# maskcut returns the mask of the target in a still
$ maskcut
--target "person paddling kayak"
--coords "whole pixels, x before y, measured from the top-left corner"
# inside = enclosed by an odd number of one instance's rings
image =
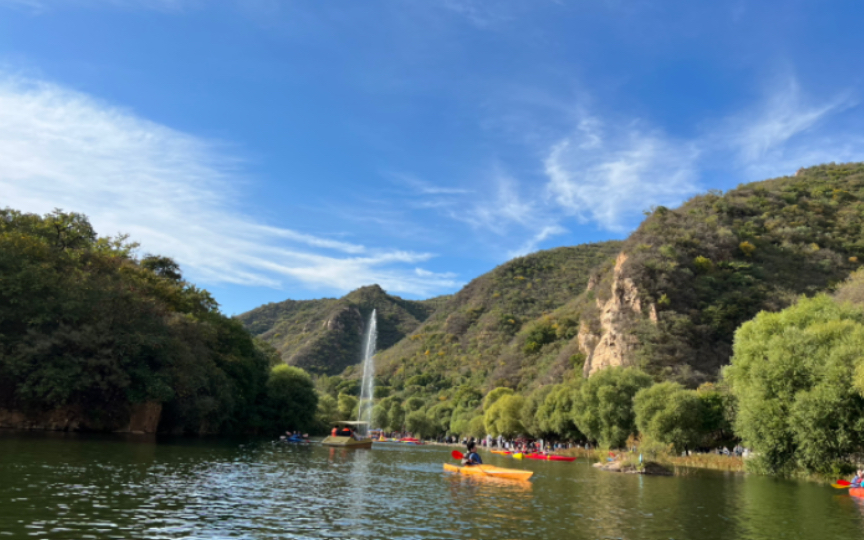
[[[860,469],[856,472],[856,476],[852,479],[851,484],[857,487],[864,487],[864,469]]]
[[[463,457],[462,464],[467,466],[478,465],[482,465],[482,460],[475,450],[475,444],[472,440],[466,444],[468,453]]]

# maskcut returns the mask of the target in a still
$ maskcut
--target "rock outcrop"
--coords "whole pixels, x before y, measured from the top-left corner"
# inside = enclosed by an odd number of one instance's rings
[[[580,351],[586,358],[583,369],[584,375],[587,377],[600,370],[609,367],[632,365],[633,356],[636,340],[626,329],[627,323],[642,315],[642,308],[639,292],[631,279],[622,276],[622,269],[627,260],[627,255],[623,252],[618,255],[615,263],[610,299],[604,303],[598,299],[597,304],[600,311],[600,333],[594,332],[586,322],[582,321],[577,337]],[[651,305],[649,309],[649,316],[655,323],[657,318],[655,306]]]

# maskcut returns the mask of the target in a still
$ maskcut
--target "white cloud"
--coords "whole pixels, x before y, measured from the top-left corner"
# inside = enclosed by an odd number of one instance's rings
[[[171,129],[60,86],[5,76],[0,79],[0,205],[43,214],[56,207],[86,213],[101,234],[127,233],[142,245],[142,250],[176,257],[193,280],[210,284],[221,283],[281,287],[286,278],[302,282],[305,286],[346,290],[375,282],[391,292],[427,295],[460,285],[451,274],[419,275],[413,265],[431,258],[430,254],[375,248],[263,224],[236,210],[236,201],[240,200],[239,160],[224,157],[231,149]]]
[[[741,114],[733,115],[719,131],[720,138],[707,137],[704,144],[721,152],[727,148],[734,154],[736,164],[745,172],[748,181],[792,173],[798,168],[832,161],[844,162],[864,159],[864,140],[858,132],[846,132],[829,123],[839,115],[853,108],[856,104],[849,94],[841,94],[826,100],[819,101],[806,98],[795,78],[790,78],[774,87],[764,102]]]
[[[685,196],[696,191],[696,159],[699,153],[695,145],[674,141],[658,133],[646,133],[633,124],[620,128],[609,128],[597,119],[588,117],[580,121],[574,133],[556,143],[549,152],[544,164],[548,180],[547,189],[550,196],[563,210],[584,222],[593,221],[608,230],[624,231],[633,226],[635,216],[652,206],[676,204]]]
[[[517,249],[513,250],[507,254],[511,257],[523,256],[538,250],[540,243],[553,236],[563,234],[569,232],[562,227],[556,224],[557,225],[548,225],[541,228],[536,234]]]

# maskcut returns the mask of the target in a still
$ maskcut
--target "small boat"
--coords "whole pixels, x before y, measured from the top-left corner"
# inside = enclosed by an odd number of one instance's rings
[[[523,459],[524,455],[521,453],[515,453],[511,456],[515,459],[519,459],[519,460]]]
[[[309,440],[301,437],[288,437],[282,436],[280,438],[281,442],[287,443],[300,444],[309,444],[310,442]]]
[[[864,498],[864,487],[854,487],[856,488],[851,488],[849,489],[849,493],[851,496],[860,498]]]
[[[495,454],[506,455],[511,455],[511,452],[506,450],[491,450],[491,453]]]
[[[423,443],[420,439],[408,437],[400,439],[400,442],[411,444],[420,445],[424,444]]]
[[[561,456],[549,454],[541,454],[534,453],[523,456],[528,459],[557,461],[572,462],[576,460],[576,457],[571,457]]]
[[[484,477],[526,481],[533,475],[533,471],[510,469],[485,465],[477,465],[461,467],[449,464],[443,465],[445,471],[453,472],[468,475]]]
[[[373,443],[372,438],[358,439],[353,435],[331,435],[322,440],[321,444],[325,446],[348,448],[371,448]],[[352,431],[358,427],[367,425],[367,422],[352,422],[344,421],[337,424],[340,425],[345,425],[352,427]]]

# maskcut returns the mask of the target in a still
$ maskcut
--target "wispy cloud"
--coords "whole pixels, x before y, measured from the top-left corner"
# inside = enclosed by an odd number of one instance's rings
[[[859,132],[850,132],[827,125],[839,115],[858,105],[851,94],[844,92],[827,99],[818,100],[806,96],[795,78],[789,77],[775,84],[765,100],[746,111],[731,116],[718,131],[720,138],[707,136],[704,144],[720,151],[727,149],[733,153],[737,166],[746,172],[749,180],[789,173],[800,167],[831,161],[841,162],[864,159],[864,141]]]
[[[102,234],[127,233],[142,244],[142,250],[174,256],[195,280],[210,284],[225,283],[281,287],[295,279],[310,288],[326,288],[344,291],[375,282],[390,291],[424,296],[459,286],[452,274],[417,273],[416,265],[432,258],[432,254],[371,247],[261,223],[239,211],[242,162],[223,157],[232,153],[227,145],[200,139],[147,120],[58,85],[6,76],[1,76],[0,89],[0,204],[32,212],[47,212],[56,207],[86,213]]]
[[[545,170],[549,180],[547,187],[550,197],[566,212],[584,222],[592,221],[609,230],[624,231],[633,226],[634,217],[651,206],[675,204],[685,196],[696,191],[697,170],[695,162],[699,153],[694,144],[675,141],[658,133],[645,132],[636,125],[614,128],[605,125],[597,119],[588,117],[581,120],[575,131],[552,147],[545,161]]]

